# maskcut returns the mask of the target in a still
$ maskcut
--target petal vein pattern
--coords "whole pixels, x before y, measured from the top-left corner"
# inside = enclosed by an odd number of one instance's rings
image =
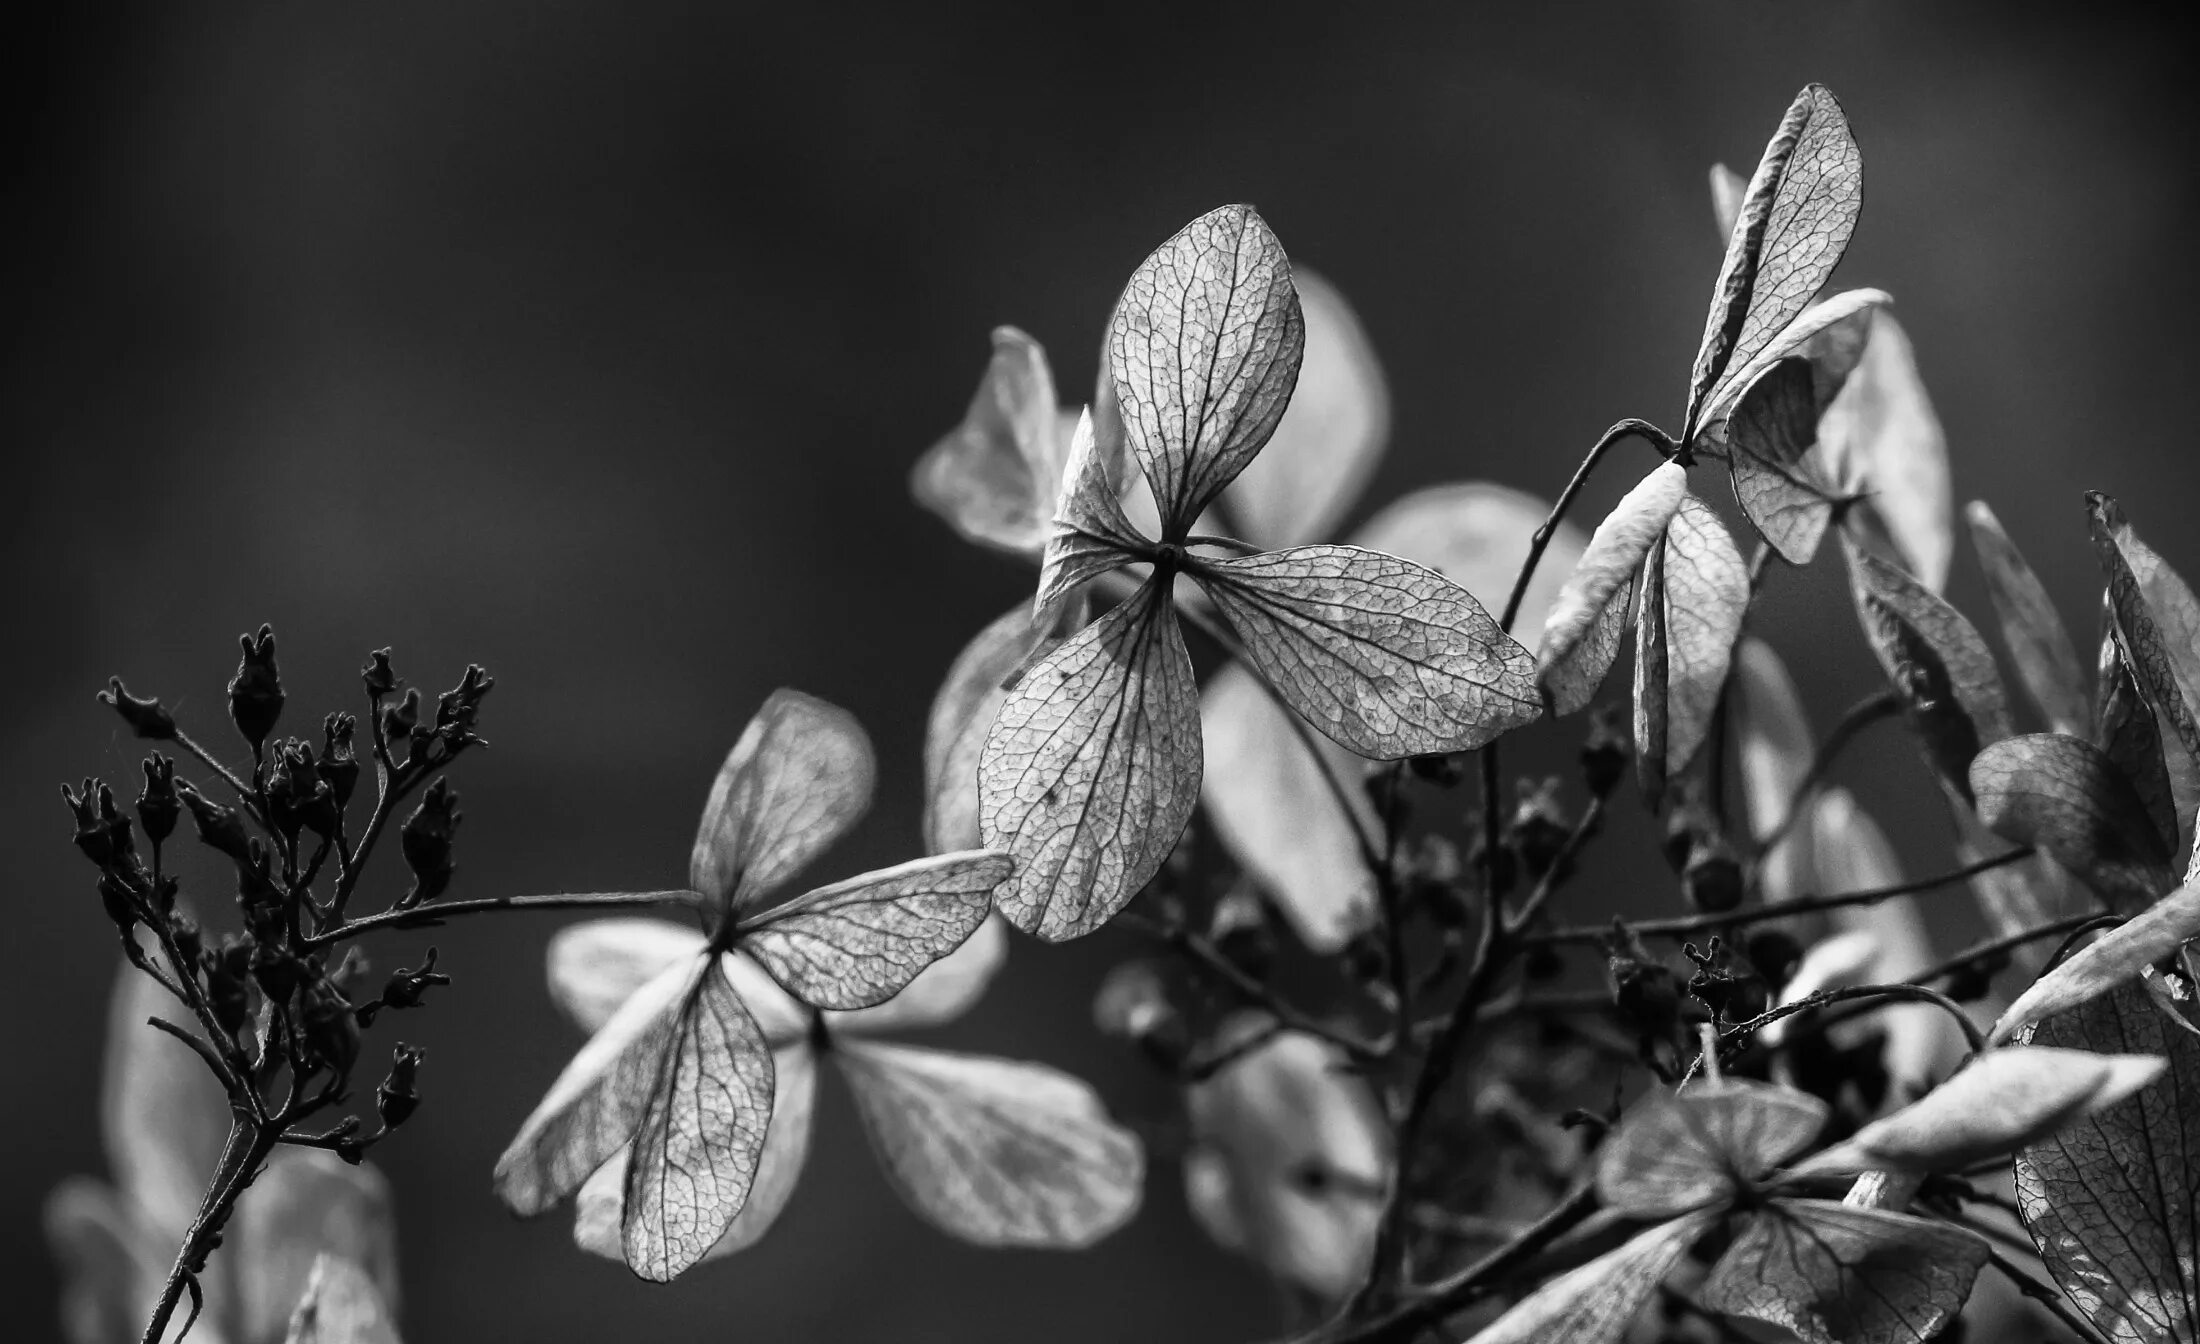
[[[915,1212],[951,1234],[980,1245],[1076,1248],[1091,1244],[1126,1223],[1141,1202],[1144,1154],[1136,1139],[1108,1118],[1097,1096],[1082,1082],[1038,1064],[860,1041],[844,1043],[835,1055],[854,1094],[862,1123],[891,1181]]]
[[[1323,733],[1361,756],[1380,759],[1477,748],[1540,714],[1532,656],[1502,631],[1467,591],[1424,566],[1355,546],[1307,546],[1224,562],[1201,562],[1192,570],[1240,637],[1252,664],[1290,705]]]
[[[738,912],[803,868],[851,827],[868,808],[875,780],[875,763],[867,736],[846,710],[797,691],[782,688],[768,697],[720,768],[705,808],[691,857],[690,881],[694,889],[717,903],[721,914]]]
[[[724,1235],[747,1199],[765,1144],[773,1101],[774,1065],[763,1034],[716,963],[710,963],[682,1002],[659,1074],[635,1132],[626,1181],[623,1238],[628,1266],[641,1278],[666,1282],[693,1265]]]
[[[1284,250],[1264,220],[1248,205],[1220,207],[1193,221],[1148,258],[1131,277],[1110,324],[1109,353],[1118,407],[1128,439],[1145,470],[1159,504],[1165,540],[1181,540],[1203,509],[1238,475],[1274,432],[1297,380],[1304,344],[1303,319]]]
[[[1190,662],[1164,582],[1150,579],[1139,591],[1031,668],[997,715],[979,763],[982,840],[1016,860],[1016,873],[995,895],[999,907],[1018,927],[1052,941],[1090,933],[1120,909],[1156,872],[1181,835],[1198,797],[1201,763],[1197,694]]]
[[[977,851],[916,860],[817,889],[757,917],[738,934],[740,945],[798,999],[822,1009],[853,1010],[880,1004],[907,986],[919,973],[966,941],[990,913],[993,890],[1011,873],[1013,862],[1004,855]]]
[[[1122,506],[1116,484],[1109,476],[1103,456],[1097,450],[1092,416],[1088,410],[1078,422],[1052,531],[1046,543],[1032,617],[1035,624],[1047,623],[1085,581],[1117,568],[1147,548]]]

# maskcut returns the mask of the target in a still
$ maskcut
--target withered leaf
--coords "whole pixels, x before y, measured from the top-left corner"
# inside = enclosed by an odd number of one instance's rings
[[[1242,641],[1248,661],[1291,707],[1326,736],[1362,756],[1379,759],[1474,749],[1541,714],[1530,657],[1466,591],[1433,570],[1393,556],[1349,546],[1306,546],[1225,561],[1200,561],[1190,568]]]
[[[2166,1057],[2169,1069],[2136,1095],[2025,1149],[2015,1161],[2016,1189],[2023,1216],[2050,1274],[2097,1328],[2119,1344],[2191,1344],[2200,1339],[2200,1124],[2200,1040],[2167,1024],[2138,986],[2127,981],[2114,991],[2042,1022],[2031,1037],[2033,1044]]]
[[[1145,1156],[1136,1138],[1108,1118],[1098,1098],[1086,1084],[1043,1065],[854,1040],[833,1052],[855,1097],[862,1122],[889,1178],[913,1210],[949,1234],[980,1245],[1077,1248],[1089,1245],[1128,1222],[1141,1200]]]
[[[1028,670],[997,715],[980,759],[981,835],[986,846],[1008,852],[1018,864],[1013,878],[996,893],[997,906],[1019,927],[1053,941],[1080,936],[1110,919],[1154,875],[1179,838],[1197,801],[1201,763],[1197,696],[1192,669],[1163,580],[1151,578],[1139,591]]]
[[[1040,580],[1033,604],[1032,623],[1039,628],[1051,625],[1087,581],[1123,565],[1144,546],[1139,530],[1125,512],[1117,487],[1097,446],[1093,417],[1089,411],[1081,416],[1074,434],[1057,513],[1043,552]]]
[[[1861,159],[1839,104],[1825,87],[1813,83],[1797,96],[1768,146],[1750,182],[1729,240],[1691,379],[1684,438],[1692,437],[1724,374],[1743,367],[1805,307],[1837,265],[1853,231],[1861,204]]]
[[[2182,660],[2200,659],[2200,652],[2180,644],[2200,637],[2187,627],[2200,623],[2200,617],[2180,610],[2191,595],[2179,581],[2163,582],[2166,566],[2137,540],[2113,498],[2091,491],[2086,497],[2092,543],[2106,579],[2111,631],[2136,688],[2155,716],[2175,799],[2180,836],[2188,838],[2200,800],[2200,733],[2179,666]]]
[[[2053,733],[2009,738],[1981,750],[1970,766],[1971,786],[1981,820],[2004,838],[2037,846],[2117,908],[2143,908],[2174,885],[2169,853],[2133,786],[2100,749],[2082,739]]]
[[[1698,1300],[1708,1309],[1762,1321],[1791,1330],[1807,1344],[1913,1344],[1933,1338],[1960,1311],[1987,1256],[1986,1243],[1967,1231],[1923,1218],[1818,1200],[1779,1199],[1750,1214],[1698,1293]]]
[[[1625,627],[1632,583],[1651,547],[1662,538],[1686,491],[1686,468],[1670,460],[1647,474],[1597,527],[1581,557],[1553,603],[1536,655],[1538,680],[1553,714],[1568,714],[1585,707],[1605,675]]]
[[[2181,843],[2176,799],[2179,791],[2169,774],[2169,754],[2158,722],[2139,689],[2111,629],[2105,631],[2100,650],[2099,710],[2093,736],[2111,763],[2131,783],[2167,852],[2174,853]]]
[[[1181,541],[1203,510],[1241,472],[1274,432],[1296,383],[1303,353],[1303,321],[1287,258],[1273,231],[1251,206],[1233,204],[1201,215],[1158,249],[1133,273],[1111,320],[1108,349],[1118,409],[1128,442],[1142,464],[1160,508],[1163,540]]]
[[[1964,512],[1985,576],[2005,642],[2015,664],[2018,680],[2054,732],[2082,736],[2089,718],[2081,663],[2067,631],[2038,577],[1985,502],[1973,500]]]

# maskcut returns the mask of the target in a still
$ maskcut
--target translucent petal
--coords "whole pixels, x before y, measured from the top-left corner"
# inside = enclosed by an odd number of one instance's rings
[[[1876,313],[1893,300],[1882,290],[1863,288],[1839,292],[1808,306],[1745,364],[1721,378],[1714,398],[1705,405],[1698,439],[1731,440],[1732,421],[1742,397],[1777,364],[1789,358],[1799,359],[1808,370],[1812,426],[1808,441],[1817,440],[1816,421],[1842,389],[1864,355]],[[1821,459],[1813,463],[1823,470],[1828,464]]]
[[[1923,387],[1908,338],[1889,310],[1875,310],[1860,361],[1820,420],[1819,438],[1843,490],[1868,495],[1856,508],[1877,519],[1908,571],[1927,589],[1937,594],[1944,586],[1953,551],[1952,494],[1945,436]]]
[[[551,937],[547,955],[549,991],[554,1002],[587,1032],[599,1030],[636,991],[674,965],[690,962],[701,954],[707,941],[702,933],[690,927],[653,917],[592,919],[563,928]]]
[[[2041,1024],[2031,1038],[2035,1044],[2168,1057],[2171,1070],[2133,1097],[2022,1151],[2015,1162],[2015,1189],[2026,1225],[2050,1274],[2089,1320],[2117,1344],[2189,1344],[2200,1337],[2200,1151],[2200,1110],[2191,1101],[2200,1091],[2200,1039],[2172,1026],[2139,986],[2129,984]]]
[[[998,908],[1019,927],[1052,941],[1078,936],[1103,924],[1148,882],[1179,839],[1197,798],[1200,768],[1196,690],[1188,654],[1165,592],[1154,580],[1029,670],[996,717],[979,766],[982,842],[1015,857],[1017,873],[995,896]]]
[[[1137,1138],[1108,1118],[1098,1097],[1085,1083],[1043,1065],[851,1040],[834,1052],[854,1094],[860,1118],[889,1179],[914,1211],[953,1236],[981,1245],[1076,1249],[1090,1245],[1128,1222],[1141,1200],[1145,1156]]]
[[[1610,1344],[1620,1338],[1677,1263],[1716,1221],[1716,1212],[1701,1212],[1657,1224],[1640,1232],[1618,1248],[1544,1284],[1470,1339],[1467,1344],[1542,1344],[1546,1341],[1565,1341],[1569,1344]]]
[[[1829,788],[1817,798],[1810,816],[1811,865],[1826,892],[1856,891],[1895,885],[1905,877],[1890,841],[1847,789]],[[1927,969],[1936,959],[1922,910],[1914,897],[1896,897],[1867,906],[1833,911],[1829,918],[1836,929],[1868,932],[1879,946],[1866,976],[1873,983],[1900,982]],[[1875,1015],[1887,1038],[1881,1057],[1897,1091],[1924,1085],[1948,1064],[1963,1044],[1946,1015],[1929,1003],[1888,1004]]]
[[[814,1051],[805,1043],[774,1051],[775,1092],[768,1129],[748,1199],[724,1233],[701,1258],[706,1261],[728,1256],[760,1241],[789,1202],[807,1157],[814,1116],[817,1074]],[[582,1186],[576,1199],[574,1242],[583,1250],[612,1260],[624,1260],[623,1228],[626,1175],[631,1148],[623,1148]]]
[[[1031,621],[1040,627],[1053,623],[1071,597],[1089,580],[1123,565],[1145,549],[1142,533],[1123,511],[1117,485],[1096,445],[1093,419],[1089,412],[1080,419],[1073,441],[1063,488],[1045,548]]]
[[[966,941],[991,912],[994,889],[1009,877],[1014,864],[1006,855],[987,851],[969,851],[915,860],[818,889],[743,921],[736,934],[741,946],[797,998],[816,1007],[847,1010],[871,1007],[893,997],[926,968]]]
[[[176,1246],[152,1235],[117,1189],[87,1177],[68,1177],[49,1194],[44,1209],[45,1235],[61,1279],[60,1324],[66,1344],[115,1344],[138,1339]],[[218,1323],[203,1319],[188,1337],[195,1341],[220,1343]],[[179,1318],[167,1333],[170,1344],[181,1334]]]
[[[1540,715],[1530,657],[1465,590],[1424,566],[1352,546],[1308,546],[1221,562],[1201,561],[1192,571],[1239,636],[1253,665],[1286,702],[1325,735],[1363,756],[1382,759],[1476,748]]]
[[[745,1203],[763,1151],[774,1096],[774,1060],[763,1035],[725,975],[707,962],[697,982],[683,995],[659,1069],[633,1133],[625,1191],[623,1235],[626,1263],[639,1277],[666,1282],[692,1266],[725,1234]]]
[[[848,712],[802,692],[780,689],[766,700],[722,765],[705,808],[691,858],[690,884],[727,914],[736,914],[813,860],[861,817],[871,803],[876,768],[868,737]]]
[[[1234,205],[1211,211],[1188,225],[1141,264],[1121,296],[1110,327],[1109,358],[1118,409],[1128,442],[1142,464],[1159,504],[1164,540],[1180,541],[1206,506],[1238,475],[1274,432],[1296,383],[1303,350],[1303,320],[1285,252],[1266,223],[1250,206]]]
[[[1752,836],[1760,841],[1785,823],[1808,776],[1816,751],[1815,742],[1797,692],[1777,654],[1761,640],[1746,636],[1737,647],[1732,688],[1737,756],[1743,800]],[[1792,827],[1774,848],[1760,859],[1759,890],[1767,904],[1791,900],[1809,891],[1812,881],[1806,832]]]
[[[1342,294],[1326,280],[1300,266],[1292,272],[1304,320],[1304,353],[1295,389],[1270,441],[1222,494],[1220,505],[1229,534],[1266,550],[1327,540],[1363,490],[1388,445],[1391,411],[1389,393],[1369,338]]]
[[[1987,1256],[1986,1244],[1971,1233],[1945,1223],[1884,1211],[1816,1200],[1781,1199],[1748,1216],[1735,1239],[1698,1292],[1698,1301],[1712,1310],[1755,1319],[1791,1330],[1807,1344],[1911,1344],[1934,1337],[1960,1311]]]
[[[2200,654],[2185,645],[2200,636],[2200,610],[2188,610],[2192,595],[2132,533],[2114,499],[2097,493],[2087,494],[2090,531],[2096,555],[2107,581],[2110,629],[2138,692],[2155,715],[2180,826],[2180,849],[2189,844],[2195,812],[2200,809],[2200,728],[2183,680]]]
[[[2012,737],[1982,749],[1971,764],[1971,785],[1981,820],[2003,837],[2039,847],[2116,909],[2141,910],[2175,885],[2170,852],[2138,792],[2101,749],[2082,739],[2052,733]]]
[[[1754,527],[1789,564],[1801,566],[1813,558],[1833,515],[1834,488],[1821,474],[1812,452],[1817,442],[1817,408],[1811,396],[1811,366],[1803,359],[1787,359],[1773,365],[1742,392],[1727,431],[1729,473],[1737,502]]]
[[[1036,554],[1045,543],[1067,453],[1050,366],[1041,343],[1011,325],[992,331],[992,355],[962,422],[932,446],[914,466],[909,483],[916,500],[969,540],[1017,554]]]
[[[977,767],[992,720],[1008,696],[1007,682],[1035,658],[1059,645],[1066,633],[1084,624],[1082,611],[1063,613],[1064,620],[1052,626],[1034,622],[1029,604],[1021,603],[984,627],[958,655],[935,696],[928,715],[924,757],[926,790],[923,830],[927,852],[939,853],[979,847]]]
[[[881,1004],[852,1012],[827,1014],[827,1025],[837,1035],[878,1035],[937,1026],[961,1017],[978,1001],[1008,956],[1007,922],[997,915],[986,919],[961,945],[924,969],[903,990]]]
[[[1709,184],[1717,234],[1722,243],[1731,238],[1740,215],[1748,190],[1749,183],[1725,164],[1713,164],[1709,172]]]
[[[393,1312],[374,1283],[359,1266],[347,1260],[324,1253],[314,1263],[305,1290],[289,1318],[285,1344],[400,1344]]]
[[[1364,767],[1352,753],[1323,736],[1295,727],[1288,711],[1242,664],[1232,663],[1210,679],[1201,696],[1204,761],[1201,796],[1215,831],[1245,871],[1269,892],[1302,941],[1318,953],[1334,953],[1374,918],[1376,887],[1352,818],[1355,813],[1372,834],[1373,811],[1359,782]],[[1341,783],[1344,803],[1326,771]]]
[[[1195,1215],[1218,1242],[1247,1255],[1277,1277],[1334,1301],[1360,1284],[1372,1252],[1393,1162],[1390,1133],[1374,1091],[1334,1046],[1304,1033],[1285,1031],[1188,1090],[1186,1100],[1194,1144],[1185,1172]],[[1221,1039],[1265,1024],[1249,1013],[1226,1027]]]
[[[494,1181],[498,1197],[520,1217],[540,1214],[570,1194],[632,1137],[706,962],[699,958],[667,968],[628,999],[567,1065],[498,1160]]]
[[[1861,160],[1838,101],[1823,86],[1812,84],[1799,93],[1767,148],[1749,185],[1721,269],[1691,379],[1685,438],[1693,435],[1704,407],[1716,401],[1721,376],[1743,369],[1810,301],[1838,263],[1855,225],[1861,203]]]
[[[1814,1096],[1792,1089],[1741,1079],[1728,1079],[1719,1083],[1702,1083],[1678,1094],[1662,1093],[1635,1104],[1599,1152],[1597,1184],[1604,1203],[1636,1217],[1666,1217],[1726,1201],[1737,1191],[1737,1181],[1753,1180],[1806,1147],[1824,1125],[1829,1108]]]
[[[1537,650],[1537,675],[1554,713],[1568,714],[1586,706],[1608,668],[1626,617],[1626,594],[1651,547],[1660,540],[1686,492],[1686,468],[1669,460],[1646,475],[1599,525],[1554,602]]]

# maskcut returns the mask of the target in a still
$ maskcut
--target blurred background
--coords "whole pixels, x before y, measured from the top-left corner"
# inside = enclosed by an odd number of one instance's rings
[[[2096,599],[2078,492],[2109,489],[2171,562],[2200,573],[2187,383],[2196,364],[2194,114],[2188,38],[2105,6],[1659,3],[1471,7],[1113,6],[1080,23],[1018,5],[700,7],[634,3],[95,8],[15,30],[4,94],[12,102],[5,393],[6,692],[0,706],[0,829],[8,865],[10,1059],[0,1125],[0,1258],[15,1338],[49,1337],[56,1286],[37,1210],[61,1174],[102,1170],[92,1111],[114,946],[53,790],[60,779],[134,777],[139,749],[91,696],[115,672],[216,741],[239,631],[273,621],[297,726],[354,703],[362,654],[390,644],[400,672],[432,692],[476,659],[499,677],[483,727],[494,748],[461,767],[460,896],[676,884],[711,771],[760,698],[787,683],[850,706],[876,736],[884,783],[873,821],[827,863],[834,876],[915,853],[922,711],[955,650],[1031,582],[909,505],[905,470],[961,414],[1000,321],[1037,334],[1078,398],[1114,293],[1141,256],[1201,209],[1246,199],[1353,300],[1386,365],[1397,405],[1394,448],[1360,512],[1413,486],[1478,476],[1552,494],[1600,429],[1625,414],[1675,424],[1718,255],[1703,178],[1714,159],[1747,171],[1795,89],[1819,79],[1842,97],[1866,156],[1867,208],[1840,281],[1892,290],[1952,443],[1958,499],[1988,495],[2080,633]],[[398,1191],[409,1340],[701,1338],[935,1341],[1252,1339],[1278,1320],[1259,1277],[1210,1248],[1186,1220],[1175,1164],[1157,1159],[1140,1221],[1086,1256],[983,1253],[930,1234],[892,1196],[831,1084],[803,1186],[765,1244],[659,1289],[571,1249],[564,1218],[515,1225],[489,1194],[493,1158],[579,1040],[542,991],[542,948],[562,918],[539,914],[436,931],[454,986],[397,1033],[428,1046],[423,1116],[379,1154]],[[1125,944],[1113,932],[1056,950],[1023,942],[984,1008],[940,1039],[1080,1071],[1129,1117],[1166,1118],[1163,1089],[1088,1025],[1092,983]],[[1875,682],[1832,565],[1776,576],[1765,631],[1787,654],[1823,724]],[[1947,865],[1944,824],[1912,751],[1880,734],[1844,770],[1918,872]],[[1604,874],[1671,900],[1634,827],[1607,841]],[[1950,592],[1977,617],[1987,608],[1966,546]],[[1571,751],[1572,728],[1533,734],[1524,769]],[[380,947],[379,965],[410,964],[423,938]]]

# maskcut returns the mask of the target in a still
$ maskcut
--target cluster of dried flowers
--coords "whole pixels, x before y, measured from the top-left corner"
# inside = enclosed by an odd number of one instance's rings
[[[1966,514],[2017,680],[2047,731],[2019,735],[1994,653],[1940,593],[1954,552],[1945,446],[1887,294],[1862,288],[1821,297],[1861,209],[1861,159],[1839,104],[1816,85],[1798,96],[1749,181],[1715,169],[1712,196],[1727,245],[1677,434],[1623,419],[1592,448],[1554,505],[1479,482],[1419,491],[1330,543],[1388,442],[1389,405],[1369,343],[1340,294],[1292,265],[1263,219],[1242,205],[1197,218],[1138,267],[1109,321],[1090,406],[1060,406],[1044,350],[1005,327],[966,419],[917,464],[914,493],[966,538],[1038,566],[1037,596],[983,628],[948,672],[927,725],[924,858],[771,901],[863,816],[875,784],[869,741],[845,712],[793,690],[771,696],[732,749],[706,801],[684,889],[447,901],[456,803],[440,771],[468,745],[488,679],[474,669],[428,721],[379,654],[365,670],[376,801],[353,839],[354,721],[330,715],[321,748],[270,739],[283,703],[270,635],[248,639],[230,705],[254,762],[234,772],[116,682],[110,702],[237,797],[217,804],[156,753],[132,822],[97,783],[67,795],[126,953],[107,1105],[118,1186],[67,1184],[51,1205],[75,1340],[165,1339],[180,1296],[206,1331],[241,1340],[394,1340],[388,1199],[361,1158],[414,1110],[420,1054],[403,1046],[377,1094],[378,1122],[301,1123],[348,1106],[361,1033],[438,982],[433,952],[369,997],[349,940],[513,907],[677,906],[693,923],[620,917],[574,925],[552,943],[551,994],[590,1035],[497,1162],[496,1193],[523,1216],[574,1200],[576,1243],[661,1281],[756,1242],[789,1200],[806,1156],[820,1062],[837,1064],[889,1180],[921,1218],[976,1244],[1079,1248],[1124,1226],[1140,1206],[1149,1135],[1170,1134],[1201,1225],[1290,1290],[1306,1341],[1800,1338],[1815,1344],[1881,1344],[2013,1329],[2026,1310],[2085,1340],[2200,1340],[2200,1053],[2189,942],[2200,930],[2200,601],[2103,496],[2087,499],[2105,612],[2093,685],[2039,582],[1983,504]],[[1176,1123],[1126,1126],[1082,1083],[1048,1067],[886,1041],[967,1012],[1009,952],[1008,924],[1051,943],[1117,925],[1147,942],[1106,979],[1095,1016],[1180,1084]],[[1815,739],[1775,653],[1747,629],[1769,571],[1813,563],[1831,533],[1886,687]],[[1842,746],[1878,721],[1907,723],[1947,803],[1959,867],[1907,880],[1860,803],[1824,778]],[[1552,909],[1627,781],[1664,825],[1677,914],[1567,926]],[[1503,784],[1501,738],[1590,708],[1631,642],[1630,724],[1590,714],[1577,778]],[[183,811],[236,869],[243,930],[210,942],[160,857]],[[381,913],[345,913],[376,837],[417,790],[401,839],[412,886]],[[1565,517],[1592,470],[1638,439],[1658,460],[1586,538]],[[1987,941],[1936,961],[1915,897],[1967,883],[1990,927]],[[1722,463],[1732,510],[1704,483]]]

